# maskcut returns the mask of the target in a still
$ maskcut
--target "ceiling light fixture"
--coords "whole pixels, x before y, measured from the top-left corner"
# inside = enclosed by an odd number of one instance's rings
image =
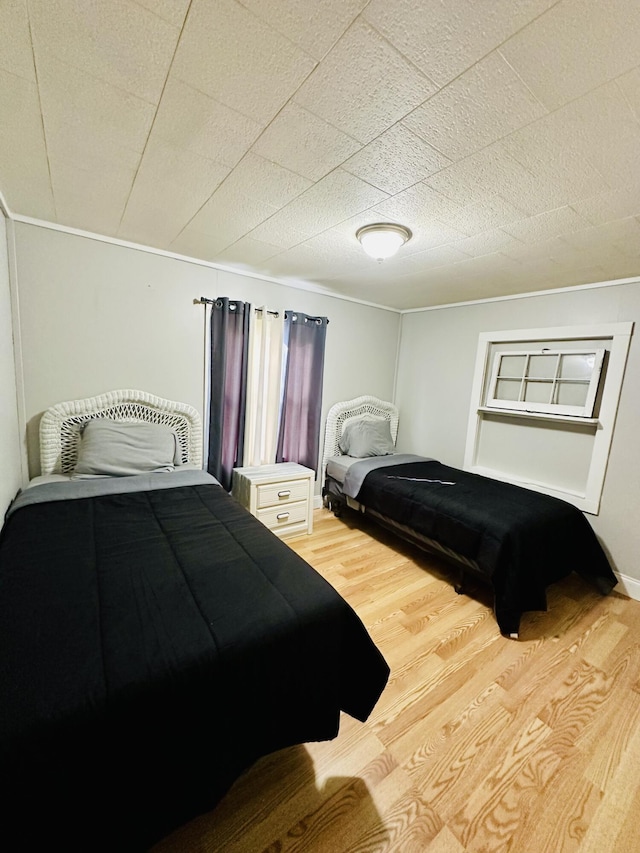
[[[405,242],[412,238],[412,232],[404,226],[390,223],[374,223],[360,228],[356,233],[356,237],[360,242],[365,252],[371,257],[379,261],[392,257]]]

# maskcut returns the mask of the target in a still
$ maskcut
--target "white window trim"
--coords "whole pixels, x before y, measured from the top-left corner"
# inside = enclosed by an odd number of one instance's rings
[[[465,470],[504,480],[561,498],[573,504],[585,512],[598,514],[615,423],[630,341],[634,326],[633,322],[501,331],[481,333],[479,337],[470,405],[464,463]],[[563,341],[592,341],[611,340],[606,377],[597,422],[593,421],[595,433],[590,467],[585,490],[579,493],[552,488],[543,483],[526,481],[499,471],[484,468],[476,463],[481,422],[489,409],[482,405],[485,382],[491,371],[491,349],[495,344],[552,342],[561,346]],[[505,410],[491,410],[495,414],[507,414]]]
[[[517,410],[523,416],[534,414],[551,414],[575,416],[577,418],[591,418],[594,406],[605,353],[605,348],[582,350],[552,348],[510,351],[499,351],[494,354],[492,371],[488,387],[486,404],[482,408],[504,410]],[[544,403],[521,400],[512,400],[495,396],[498,379],[510,378],[499,375],[502,357],[524,356],[528,359],[534,355],[557,356],[557,368],[563,355],[594,355],[594,364],[589,380],[580,380],[581,384],[589,386],[584,405],[573,405],[554,403]],[[528,360],[521,375],[513,378],[521,382],[520,394],[523,386],[530,379],[527,372]],[[539,380],[552,384],[551,391],[557,382],[573,381],[562,379],[558,375]]]

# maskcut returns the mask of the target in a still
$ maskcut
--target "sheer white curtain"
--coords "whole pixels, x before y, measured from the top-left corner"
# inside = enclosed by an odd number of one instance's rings
[[[282,365],[284,322],[284,311],[271,311],[264,307],[254,309],[249,332],[249,346],[244,451],[243,465],[248,466],[275,463],[278,439],[279,417],[282,387]]]

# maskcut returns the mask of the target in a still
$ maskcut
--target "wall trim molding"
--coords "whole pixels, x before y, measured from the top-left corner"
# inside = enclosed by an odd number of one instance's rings
[[[4,215],[7,219],[12,221],[14,218],[7,204],[3,194],[0,189],[0,210]]]
[[[621,591],[630,598],[637,601],[640,601],[640,580],[631,577],[615,571],[614,574],[615,574],[622,589]]]
[[[491,303],[533,298],[544,296],[551,296],[563,293],[574,293],[578,291],[633,284],[640,284],[640,276],[634,277],[555,288],[494,297],[489,297],[478,299],[412,309],[403,309],[399,311],[402,315],[406,314],[419,313]]]
[[[14,221],[8,213],[6,202],[0,192],[0,210],[6,221],[6,240],[11,319],[12,341],[14,360],[14,371],[16,395],[16,407],[20,440],[20,469],[23,485],[28,482],[27,446],[26,441],[26,407],[22,350],[18,272],[15,241],[15,230]]]

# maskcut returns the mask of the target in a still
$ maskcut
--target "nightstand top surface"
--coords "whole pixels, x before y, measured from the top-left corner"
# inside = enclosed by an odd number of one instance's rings
[[[247,479],[253,482],[261,480],[280,480],[302,478],[311,476],[315,476],[314,471],[297,463],[287,462],[256,466],[251,466],[235,468],[234,473]]]

